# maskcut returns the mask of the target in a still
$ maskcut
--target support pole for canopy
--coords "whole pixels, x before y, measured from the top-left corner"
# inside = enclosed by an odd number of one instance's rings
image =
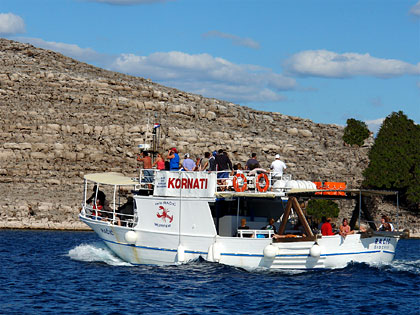
[[[398,192],[396,193],[397,199],[397,223],[396,221],[397,225],[396,223],[397,227],[397,231],[399,231],[399,196]]]
[[[115,222],[115,218],[116,202],[116,195],[117,185],[114,185],[113,201],[113,222]]]
[[[239,219],[240,203],[240,197],[238,197],[237,202],[237,213],[236,224],[237,222],[236,226],[236,230],[238,229],[239,225]]]
[[[358,224],[359,229],[360,231],[361,217],[361,213],[362,199],[361,190],[359,193],[359,209]]]

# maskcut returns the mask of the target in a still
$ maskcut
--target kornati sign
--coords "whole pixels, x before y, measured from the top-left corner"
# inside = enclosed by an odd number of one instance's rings
[[[164,171],[160,172],[157,172],[154,190],[154,195],[158,196],[189,197],[213,197],[216,186],[216,175],[212,173],[202,172],[173,172]]]

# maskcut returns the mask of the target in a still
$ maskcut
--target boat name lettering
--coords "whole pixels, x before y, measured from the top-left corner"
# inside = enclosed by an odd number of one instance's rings
[[[111,229],[107,228],[101,228],[101,232],[105,234],[112,235],[114,235],[113,231]]]
[[[207,189],[208,185],[208,179],[206,178],[199,178],[201,179],[195,178],[197,179],[191,178],[181,178],[183,179],[175,178],[169,178],[168,181],[168,188],[185,189]]]
[[[169,224],[158,223],[154,223],[155,228],[156,227],[165,228],[170,228],[171,226],[170,222]]]
[[[389,244],[391,243],[391,239],[389,238],[383,238],[385,239],[380,238],[376,238],[375,240],[375,244],[381,244],[386,245],[384,244]]]
[[[176,203],[172,201],[158,201],[160,202],[156,202],[155,205],[156,206],[163,205],[176,206]]]

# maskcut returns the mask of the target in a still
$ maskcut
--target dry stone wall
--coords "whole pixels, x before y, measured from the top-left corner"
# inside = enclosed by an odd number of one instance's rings
[[[297,179],[312,180],[346,181],[349,187],[356,187],[361,183],[363,169],[369,164],[367,155],[372,138],[362,148],[347,146],[342,141],[343,127],[339,126],[315,123],[307,119],[260,111],[216,99],[212,99],[162,86],[145,79],[108,71],[79,62],[54,52],[0,38],[0,193],[0,227],[66,228],[77,229],[84,227],[77,218],[81,202],[83,175],[90,172],[115,171],[134,177],[137,165],[135,157],[140,143],[144,143],[147,132],[155,121],[161,123],[161,151],[176,146],[180,152],[195,155],[221,148],[226,149],[232,161],[245,163],[251,152],[256,152],[263,166],[268,168],[275,154],[279,153],[288,166],[287,172]]]

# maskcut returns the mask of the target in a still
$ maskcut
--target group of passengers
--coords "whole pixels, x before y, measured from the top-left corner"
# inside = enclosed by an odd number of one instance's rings
[[[281,160],[279,154],[275,154],[275,159],[270,166],[270,170],[263,169],[260,163],[257,159],[257,154],[253,152],[243,168],[241,163],[233,164],[228,155],[222,148],[217,151],[203,153],[204,157],[200,156],[196,156],[194,161],[188,152],[184,154],[184,159],[181,161],[179,153],[175,147],[168,150],[167,154],[158,153],[156,160],[152,164],[152,159],[147,151],[143,151],[137,160],[143,163],[143,168],[144,182],[148,184],[150,190],[153,179],[153,167],[160,171],[168,170],[171,171],[205,171],[212,172],[217,171],[217,177],[220,185],[224,186],[229,175],[233,176],[244,172],[244,170],[249,171],[253,174],[264,172],[272,171],[272,178],[281,178],[285,169],[287,168],[286,164]]]
[[[333,233],[333,228],[331,222],[331,218],[322,217],[321,234],[324,236],[328,236],[338,234],[344,238],[348,235],[356,233],[351,228],[346,217],[342,221],[342,226],[341,224],[337,233]],[[378,229],[378,231],[395,231],[393,224],[391,222],[389,217],[384,214],[381,218],[381,224]],[[365,224],[361,224],[360,228],[360,232],[366,232],[367,228]]]
[[[117,208],[115,212],[115,217],[112,210],[106,197],[104,192],[98,189],[97,185],[94,185],[92,195],[86,200],[86,204],[92,205],[92,217],[105,221],[112,220],[115,218],[116,225],[122,226],[120,225],[126,226],[130,219],[132,219],[134,215],[133,197],[129,196],[127,197],[127,201],[122,205]]]

